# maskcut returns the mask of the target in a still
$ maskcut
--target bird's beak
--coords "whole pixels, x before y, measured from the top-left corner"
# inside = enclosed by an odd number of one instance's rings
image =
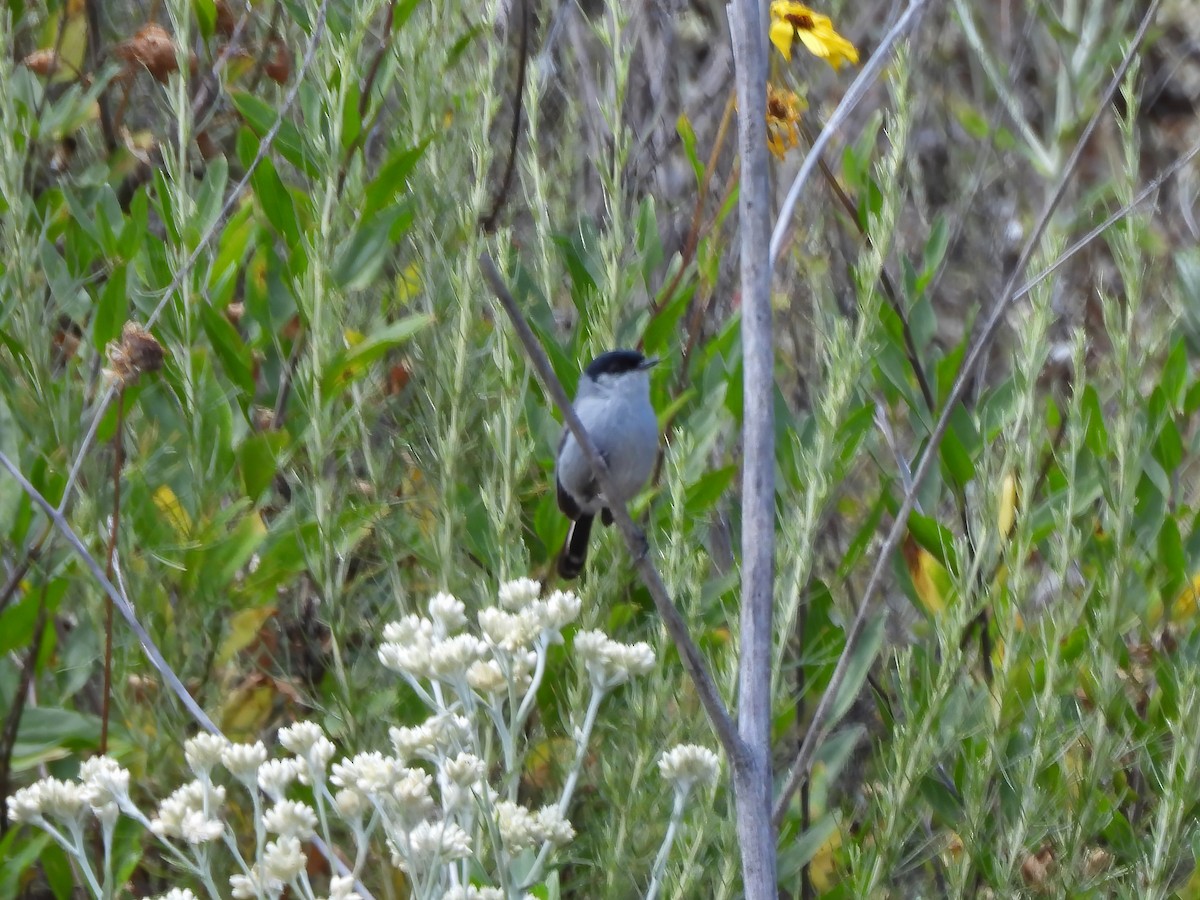
[[[650,357],[645,359],[637,366],[641,370],[647,370],[657,365],[660,361],[658,357]]]

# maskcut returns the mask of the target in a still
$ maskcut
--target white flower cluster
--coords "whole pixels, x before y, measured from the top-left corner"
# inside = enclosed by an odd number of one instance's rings
[[[420,875],[440,865],[469,857],[473,851],[470,837],[462,827],[452,822],[438,821],[425,821],[406,832],[401,832],[387,837],[393,865],[411,874]]]
[[[676,791],[686,794],[696,785],[707,786],[715,783],[720,771],[719,759],[715,753],[706,747],[690,744],[681,744],[663,752],[658,763],[661,776],[673,785]]]
[[[624,644],[616,641],[599,631],[580,631],[574,637],[574,648],[577,658],[583,662],[593,686],[599,690],[608,690],[626,682],[632,677],[648,674],[655,665],[655,653],[647,643]]]
[[[522,850],[535,847],[546,842],[558,846],[568,843],[575,837],[575,831],[556,805],[546,806],[534,812],[519,804],[508,801],[500,801],[495,804],[496,823],[505,846],[511,853],[518,853]]]
[[[79,822],[84,814],[86,799],[82,785],[48,777],[15,792],[7,798],[9,817],[13,822],[38,824],[45,818],[57,819],[65,823]]]
[[[83,762],[77,782],[45,778],[7,798],[10,820],[42,827],[78,861],[94,895],[101,891],[88,857],[97,844],[87,839],[83,825],[90,811],[106,830],[105,849],[120,814],[133,818],[171,848],[170,858],[199,882],[211,886],[217,851],[228,844],[237,865],[228,883],[231,897],[275,900],[286,891],[320,900],[361,900],[355,888],[360,870],[385,843],[394,864],[409,873],[415,897],[478,900],[520,896],[545,875],[552,851],[572,841],[576,832],[566,817],[601,701],[608,690],[652,669],[656,658],[647,643],[621,644],[596,631],[579,632],[574,641],[575,657],[587,670],[592,692],[583,726],[575,730],[575,765],[558,800],[535,810],[516,802],[531,717],[535,711],[550,646],[562,642],[562,630],[580,617],[581,601],[574,593],[556,591],[542,598],[540,584],[524,577],[501,585],[495,606],[480,610],[472,630],[463,602],[443,592],[430,599],[424,616],[410,615],[385,626],[378,659],[401,674],[430,713],[421,724],[389,728],[390,752],[368,751],[334,761],[336,748],[317,723],[301,721],[279,730],[274,743],[288,753],[274,759],[269,743],[232,743],[223,736],[201,733],[184,742],[184,756],[193,778],[162,800],[152,818],[143,814],[129,797],[130,774],[108,756]],[[356,860],[353,876],[331,876],[325,899],[307,881],[310,847],[318,835],[330,840],[329,816],[338,816],[355,846],[338,850],[342,860]],[[717,769],[715,755],[709,765],[701,748],[675,748],[659,762],[664,775],[680,786],[714,780]],[[475,856],[470,870],[522,857],[521,868],[499,879],[512,889],[462,884],[464,869],[455,862]],[[257,840],[248,843],[230,829],[245,818],[228,806],[227,785],[253,803]],[[161,900],[195,900],[190,890],[174,888]],[[256,854],[243,860],[236,848],[252,845]],[[495,789],[488,781],[493,771],[501,777]]]
[[[428,617],[409,615],[385,626],[378,659],[387,667],[411,678],[451,684],[465,678],[469,686],[482,696],[497,695],[511,687],[523,692],[529,685],[538,657],[538,647],[561,641],[561,629],[575,620],[581,611],[581,600],[573,593],[558,591],[540,600],[540,585],[528,578],[502,584],[499,593],[500,606],[483,608],[478,615],[479,636],[463,631],[467,624],[464,603],[445,593],[438,594],[428,603]]]
[[[224,824],[218,816],[225,802],[226,791],[224,786],[214,784],[208,779],[197,779],[180,787],[161,803],[157,815],[150,823],[151,830],[160,838],[181,838],[189,844],[197,845],[216,841],[224,832]]]

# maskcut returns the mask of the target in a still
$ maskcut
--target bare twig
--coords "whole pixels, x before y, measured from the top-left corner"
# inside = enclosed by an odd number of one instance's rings
[[[772,268],[767,250],[771,226],[769,165],[766,126],[767,55],[759,0],[736,0],[727,5],[738,98],[738,144],[742,175],[739,196],[739,220],[742,309],[741,325],[744,390],[743,435],[741,603],[739,657],[738,729],[746,752],[746,765],[732,767],[744,895],[751,900],[777,898],[776,841],[770,818],[772,786],[771,743],[775,521],[774,355],[770,288]]]
[[[964,395],[1007,310],[1015,300],[1017,280],[1028,265],[1069,185],[1083,152],[1121,83],[1156,13],[1160,0],[1152,0],[1125,55],[1063,168],[1059,179],[1021,253],[998,295],[999,299],[964,360],[914,474],[912,490],[907,492],[880,550],[847,634],[844,648],[775,805],[774,821],[779,824],[795,791],[807,775],[807,769],[828,728],[827,720],[846,673],[869,610],[907,526],[908,519],[916,501],[916,492],[938,459],[938,449],[948,427],[951,413]]]
[[[97,71],[103,52],[101,44],[102,38],[100,25],[98,0],[85,0],[84,7],[87,24],[88,54],[92,72]],[[109,106],[106,88],[98,93],[96,100],[105,148],[109,154],[113,153],[118,145],[112,112]]]
[[[529,5],[532,0],[519,0],[521,9],[521,19],[518,50],[518,67],[513,102],[513,115],[509,139],[508,153],[501,179],[489,211],[480,218],[480,228],[486,234],[493,233],[510,192],[515,169],[524,100],[526,77],[529,53],[529,41],[530,19]]]
[[[626,541],[640,576],[652,597],[667,630],[679,652],[683,664],[712,723],[717,736],[734,767],[743,757],[743,747],[728,711],[708,671],[704,658],[688,632],[686,623],[671,599],[661,578],[645,550],[645,540],[630,517],[623,503],[617,502],[610,505],[614,520]],[[619,496],[611,489],[610,476],[602,456],[585,430],[538,340],[525,320],[490,255],[485,251],[480,258],[482,272],[508,316],[543,384],[590,463],[604,494],[609,497]]]
[[[1013,296],[1014,301],[1023,297],[1060,269],[1073,257],[1088,246],[1114,224],[1129,215],[1200,154],[1200,142],[1197,143],[1166,167],[1126,204],[1112,214],[1068,248],[1046,269],[1017,289]]]
[[[0,589],[0,613],[2,613],[15,594],[23,579],[34,562],[39,558],[43,544],[52,532],[52,528],[46,525],[25,552],[24,557],[12,570],[6,583]]]
[[[116,425],[112,441],[114,454],[113,473],[113,508],[111,512],[106,565],[106,576],[113,578],[115,552],[119,527],[121,474],[124,462],[123,426],[125,402],[125,390],[122,384],[118,397]],[[101,707],[101,728],[99,744],[99,753],[107,754],[112,678],[113,624],[113,608],[112,599],[105,596],[105,637]]]

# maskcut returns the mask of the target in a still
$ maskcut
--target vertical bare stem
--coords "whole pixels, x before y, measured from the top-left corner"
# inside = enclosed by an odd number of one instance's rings
[[[123,443],[124,386],[118,393],[116,426],[113,439],[114,460],[113,467],[113,489],[114,493],[107,553],[106,575],[111,581],[114,573],[114,556],[119,524],[121,474],[124,460]],[[114,608],[112,598],[105,595],[105,645],[102,698],[101,729],[99,744],[100,755],[107,753],[111,692],[112,666],[112,649],[114,622]]]
[[[769,168],[766,139],[766,49],[759,0],[736,0],[726,8],[730,21],[738,99],[739,153],[742,174],[739,204],[744,388],[742,522],[742,588],[738,728],[744,751],[741,765],[732,766],[745,895],[752,900],[777,897],[775,836],[770,817],[772,784],[770,755],[772,628],[775,524],[772,319],[770,299],[771,269],[768,256],[771,231]]]

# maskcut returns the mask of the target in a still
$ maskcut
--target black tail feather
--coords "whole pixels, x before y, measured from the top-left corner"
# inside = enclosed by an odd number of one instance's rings
[[[583,515],[574,521],[569,532],[558,560],[558,572],[561,577],[568,580],[578,577],[582,571],[586,561],[588,542],[593,521],[593,515]]]

